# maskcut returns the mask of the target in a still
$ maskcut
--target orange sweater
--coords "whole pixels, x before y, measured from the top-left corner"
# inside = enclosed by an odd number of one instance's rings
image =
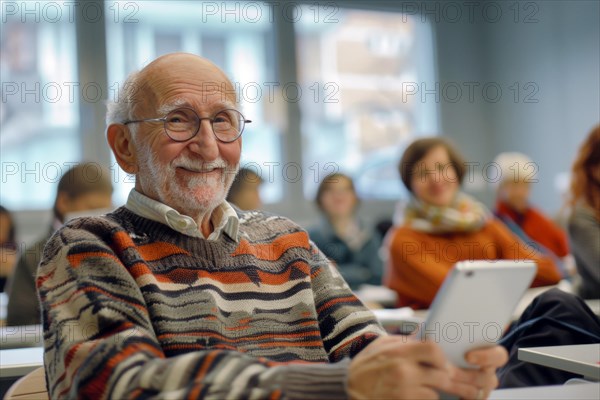
[[[496,214],[503,218],[508,218],[518,225],[529,238],[542,245],[551,251],[557,256],[562,258],[569,254],[569,248],[567,236],[564,231],[542,213],[536,209],[531,207],[526,210],[524,214],[520,214],[516,212],[503,202],[498,202],[496,208]]]
[[[491,260],[498,259],[531,259],[537,262],[538,270],[532,286],[542,286],[556,284],[562,277],[553,262],[522,242],[497,219],[489,221],[480,231],[469,233],[433,234],[416,231],[408,227],[394,228],[387,237],[386,244],[389,251],[389,257],[384,280],[386,286],[396,291],[399,296],[399,306],[409,306],[415,309],[428,308],[450,269],[457,261],[483,259]]]

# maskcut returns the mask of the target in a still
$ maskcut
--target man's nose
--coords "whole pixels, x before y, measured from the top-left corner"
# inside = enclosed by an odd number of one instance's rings
[[[211,161],[217,159],[219,155],[219,151],[218,142],[214,134],[211,122],[209,119],[201,119],[198,133],[190,140],[189,147],[191,151],[198,154],[206,161]]]

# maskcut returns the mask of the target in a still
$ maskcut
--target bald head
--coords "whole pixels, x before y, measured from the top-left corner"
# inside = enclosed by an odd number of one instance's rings
[[[164,74],[171,74],[178,71],[184,71],[192,69],[199,72],[203,72],[208,76],[214,74],[222,81],[225,81],[229,83],[229,80],[222,70],[215,64],[211,61],[195,54],[178,52],[179,53],[172,53],[161,56],[154,60],[140,71],[141,76],[147,74],[151,77],[153,73]],[[196,79],[203,80],[204,76],[197,76]]]
[[[208,59],[193,54],[180,52],[167,54],[155,59],[141,70],[131,73],[124,82],[116,102],[108,104],[106,121],[108,126],[114,123],[120,123],[124,121],[149,116],[145,114],[154,112],[165,106],[160,101],[166,97],[179,94],[177,91],[169,90],[169,83],[185,83],[197,92],[202,91],[205,99],[208,94],[217,94],[223,102],[237,108],[238,100],[232,83],[225,73],[216,65]],[[182,103],[181,99],[177,102]]]
[[[133,98],[133,113],[137,114],[137,108],[141,106],[146,109],[146,113],[154,111],[165,111],[160,108],[167,108],[171,105],[179,105],[186,101],[183,97],[190,92],[197,93],[202,93],[201,99],[206,100],[209,95],[217,95],[224,103],[228,103],[233,107],[237,106],[236,95],[232,83],[223,71],[211,61],[202,57],[187,53],[172,53],[160,57],[150,63],[139,72],[136,78],[136,92]]]

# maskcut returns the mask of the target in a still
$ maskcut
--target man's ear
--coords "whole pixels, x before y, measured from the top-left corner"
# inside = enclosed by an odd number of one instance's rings
[[[125,125],[116,123],[118,124],[111,124],[107,130],[107,137],[108,143],[112,150],[118,164],[126,172],[132,174],[136,174],[138,171],[136,151],[130,131]]]
[[[61,219],[64,219],[64,215],[69,212],[71,199],[70,198],[66,192],[58,191],[56,196],[55,205],[56,210],[59,214],[61,217]]]

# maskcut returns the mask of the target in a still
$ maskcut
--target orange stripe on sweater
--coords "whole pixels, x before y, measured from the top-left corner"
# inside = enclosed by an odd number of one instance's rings
[[[68,369],[73,359],[75,354],[82,345],[84,343],[79,343],[75,345],[70,348],[65,357],[65,369]]]
[[[120,264],[121,264],[120,260],[113,255],[109,253],[100,251],[94,252],[88,252],[68,254],[67,258],[70,263],[74,268],[78,268],[82,262],[88,258],[96,258],[101,257],[110,259],[115,261]]]
[[[149,261],[153,261],[161,259],[170,256],[178,254],[182,254],[189,255],[189,253],[183,249],[177,246],[170,243],[162,242],[156,242],[152,243],[138,246],[137,249],[140,254],[144,260]]]
[[[317,311],[318,315],[319,314],[325,309],[335,304],[342,302],[353,302],[357,300],[356,297],[352,296],[349,296],[345,297],[333,299],[322,305]]]
[[[357,338],[354,338],[342,343],[335,351],[336,354],[342,351],[347,347],[352,344],[355,340]]]
[[[134,399],[141,395],[143,393],[143,389],[139,388],[132,391],[131,394],[130,398]]]
[[[313,280],[319,275],[322,273],[322,268],[320,267],[316,269],[311,275],[311,279],[313,279]]]
[[[205,375],[208,371],[212,364],[216,356],[216,355],[220,353],[219,351],[215,351],[211,352],[205,357],[203,362],[196,375],[196,379],[201,380]]]
[[[188,399],[198,399],[200,394],[203,387],[203,386],[200,382],[196,382],[193,387],[190,391],[189,394]]]
[[[133,265],[129,268],[129,271],[133,278],[136,279],[144,275],[153,275],[151,270],[150,269],[146,264],[142,262],[138,262]]]
[[[371,333],[366,333],[366,334],[356,337],[355,337],[344,342],[334,351],[334,354],[337,354],[341,352],[347,347],[349,346],[355,342],[359,341],[359,343],[363,341],[363,340],[367,340],[378,337],[378,335]]]
[[[245,330],[251,328],[250,325],[242,325],[244,326],[232,327],[225,327],[225,330],[230,331],[240,331]],[[208,319],[210,318],[205,318]],[[212,318],[215,319],[217,318]]]
[[[282,394],[281,390],[277,389],[278,390],[273,391],[270,396],[269,399],[272,400],[276,400],[281,399],[282,395]]]
[[[135,245],[133,241],[128,233],[124,231],[118,231],[120,232],[116,232],[113,236],[113,241],[116,246],[120,249],[123,250],[128,248],[135,247]]]
[[[44,283],[49,279],[53,278],[56,270],[54,268],[49,274],[41,276],[38,276],[36,280],[36,286],[38,289],[41,288]]]
[[[287,270],[285,274],[271,274],[267,272],[259,270],[258,275],[262,283],[272,285],[281,285],[286,283],[290,281],[290,276],[293,269],[297,269],[307,276],[311,275],[310,274],[310,268],[307,262],[301,261],[297,261],[290,265]]]
[[[304,232],[295,232],[278,237],[270,243],[258,244],[251,245],[247,240],[242,239],[232,256],[247,255],[253,255],[261,260],[274,261],[280,258],[282,254],[292,248],[298,247],[301,248],[309,249],[308,235]]]

